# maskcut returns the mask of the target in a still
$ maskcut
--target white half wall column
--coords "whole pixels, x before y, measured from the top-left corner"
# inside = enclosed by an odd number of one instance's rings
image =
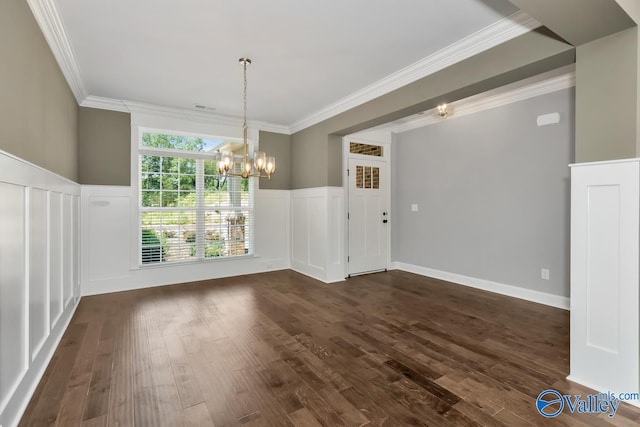
[[[640,294],[639,290],[640,254],[640,159],[571,165],[571,353],[569,379],[602,392],[625,393],[640,393]],[[628,401],[639,407],[640,401]]]
[[[291,269],[326,283],[331,283],[344,280],[345,276],[344,249],[344,235],[345,231],[344,222],[344,189],[340,187],[319,187],[315,188],[291,190]]]

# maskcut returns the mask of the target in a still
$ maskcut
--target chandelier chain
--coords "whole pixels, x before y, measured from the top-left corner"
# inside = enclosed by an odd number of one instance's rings
[[[247,126],[247,86],[248,88],[247,79],[247,60],[243,60],[244,72],[244,100],[243,115],[244,119],[243,126],[246,130]]]

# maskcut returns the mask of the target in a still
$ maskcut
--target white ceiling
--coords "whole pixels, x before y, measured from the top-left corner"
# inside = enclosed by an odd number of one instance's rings
[[[117,99],[121,99],[179,108],[192,108],[195,103],[215,108],[217,113],[234,116],[242,115],[242,69],[237,59],[246,55],[255,61],[249,69],[249,119],[290,125],[355,92],[517,11],[507,0],[271,0],[56,0],[62,22],[75,56],[83,84],[89,95]]]

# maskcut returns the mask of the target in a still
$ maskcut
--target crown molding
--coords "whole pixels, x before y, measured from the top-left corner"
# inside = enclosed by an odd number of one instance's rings
[[[539,22],[521,10],[507,17],[502,19],[440,50],[429,56],[335,102],[320,110],[288,126],[293,134],[297,132],[390,92],[482,52],[526,33],[541,26]]]
[[[131,112],[124,101],[121,100],[102,97],[92,96],[87,96],[80,104],[80,106],[83,107],[99,109],[122,112],[130,113]]]
[[[388,129],[395,133],[400,133],[442,122],[502,106],[565,89],[575,86],[575,70],[558,75],[554,75],[536,82],[523,85],[516,84],[502,88],[448,104],[451,114],[445,119],[436,116],[436,109],[429,110],[414,119],[396,125],[392,123],[380,126],[380,129]]]
[[[54,0],[26,0],[57,62],[79,105],[87,97],[87,93],[82,80],[79,66],[65,30],[61,20],[57,6]]]
[[[243,123],[242,118],[207,112],[198,111],[162,106],[134,101],[114,99],[94,96],[90,96],[80,103],[81,107],[95,108],[100,109],[130,113],[137,113],[181,119],[201,123],[234,126],[241,127]],[[277,124],[259,121],[253,121],[249,120],[247,125],[254,129],[271,132],[285,134],[290,134],[290,129],[285,126]]]
[[[528,32],[542,25],[524,12],[519,11],[458,41],[439,51],[372,84],[288,126],[258,121],[249,121],[250,126],[260,130],[288,134],[292,134],[427,76],[470,57]],[[217,114],[93,96],[89,96],[83,84],[79,66],[60,17],[55,0],[27,0],[34,16],[79,105],[85,107],[124,112],[136,111],[186,119],[206,123],[242,125],[240,118]]]

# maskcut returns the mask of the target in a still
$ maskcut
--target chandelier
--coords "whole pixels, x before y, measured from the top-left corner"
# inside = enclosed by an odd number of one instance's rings
[[[218,170],[221,176],[238,176],[244,178],[254,177],[271,179],[271,175],[275,172],[275,157],[267,156],[265,152],[259,151],[254,152],[253,160],[249,155],[247,116],[247,67],[252,61],[248,58],[240,58],[239,61],[243,66],[244,78],[243,121],[243,134],[244,150],[240,173],[232,172],[234,164],[234,157],[233,153],[228,151],[220,152],[217,157]]]

